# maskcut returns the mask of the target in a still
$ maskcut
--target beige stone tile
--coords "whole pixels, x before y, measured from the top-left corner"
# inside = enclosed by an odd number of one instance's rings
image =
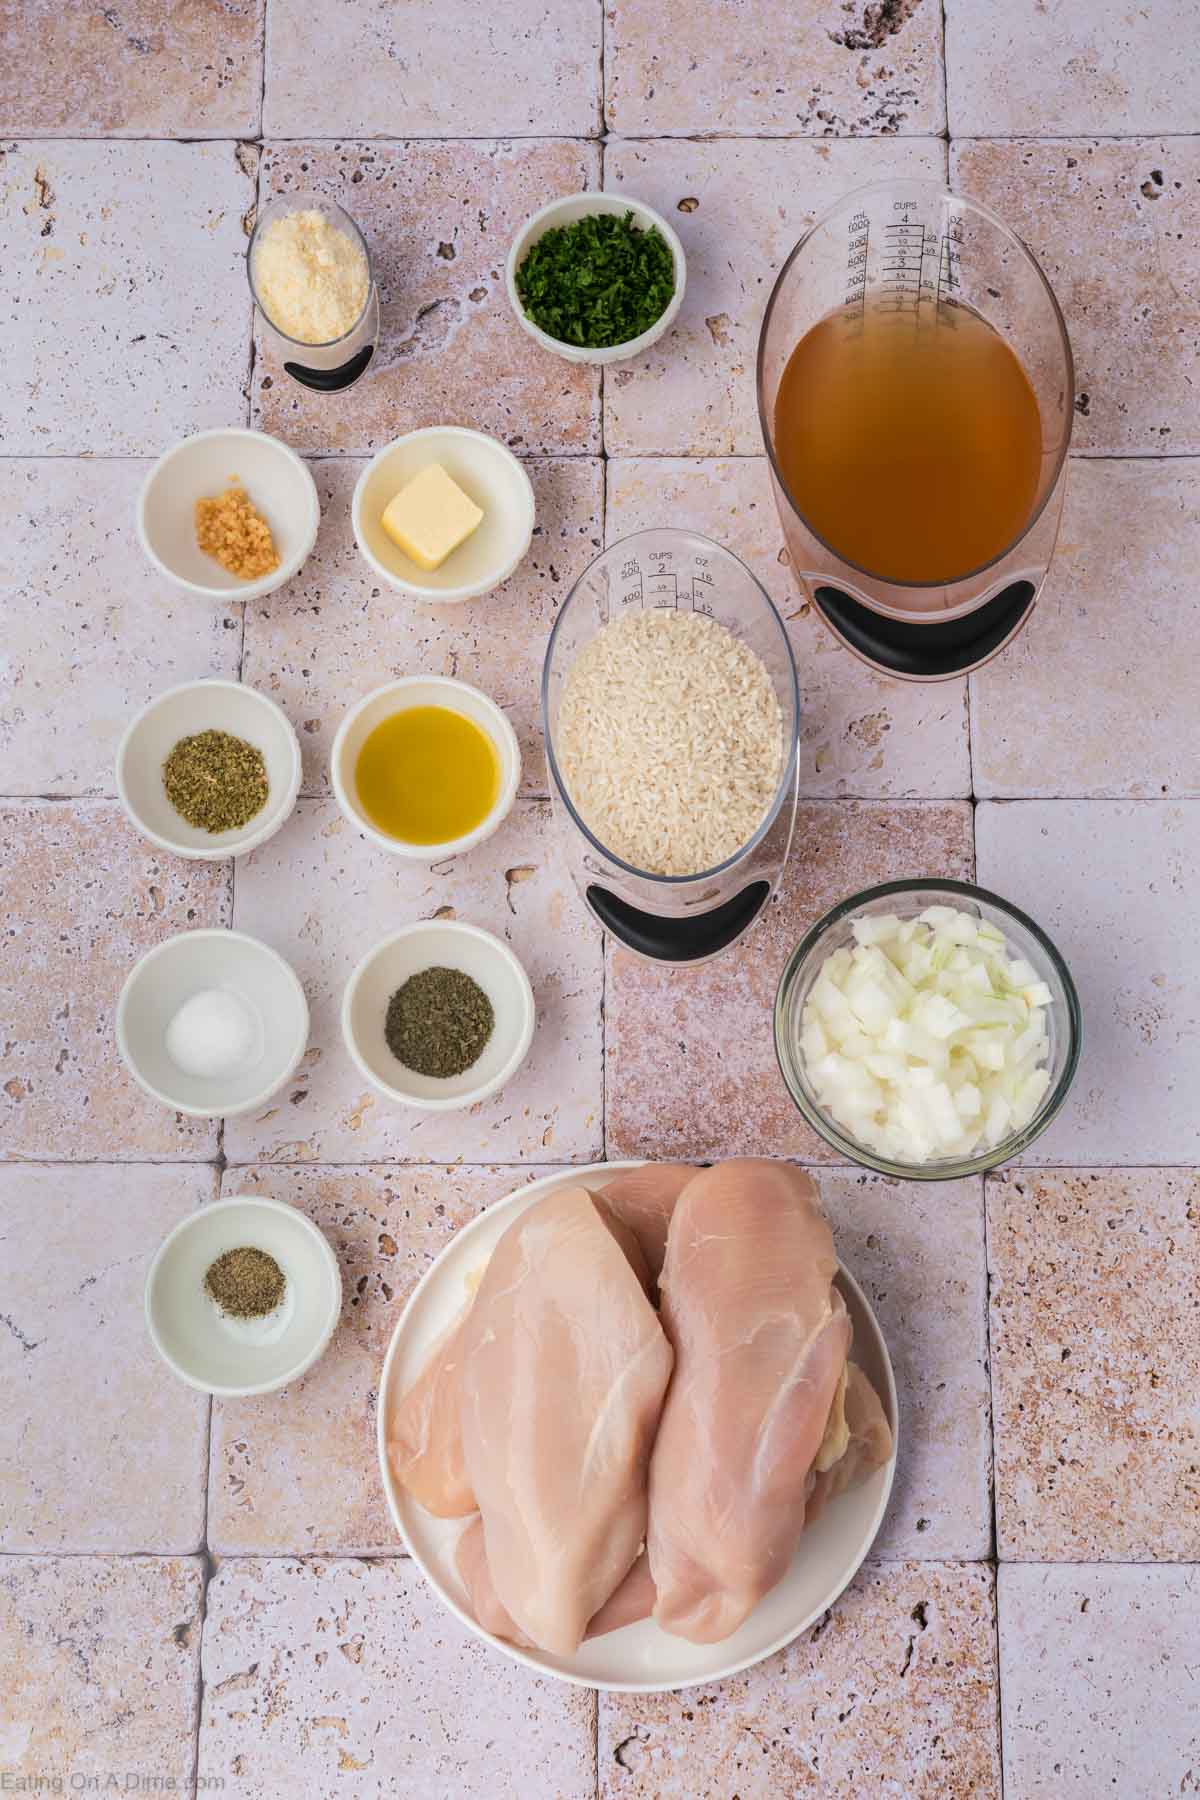
[[[1196,1791],[1195,1669],[1200,1655],[1200,1571],[1143,1567],[1047,1567],[1004,1565],[999,1571],[998,1600],[1003,1711],[1004,1791],[1009,1800],[1095,1800],[1099,1794],[1119,1795],[1122,1800],[1159,1800]]]
[[[1200,1561],[1200,1419],[1195,1404],[1200,1385],[1200,1173],[1130,1168],[1100,1172],[1054,1170],[1010,1172],[988,1180],[988,1248],[991,1277],[991,1353],[995,1414],[998,1541],[1001,1557],[1024,1561]]]
[[[154,695],[177,682],[211,675],[237,679],[242,607],[199,605],[157,576],[139,550],[132,525],[137,492],[149,465],[142,462],[18,458],[0,461],[0,604],[4,618],[0,728],[4,759],[3,787],[9,795],[113,794],[116,745],[131,716]]]
[[[881,881],[926,876],[972,878],[972,814],[966,802],[924,803],[819,802],[801,804],[783,889],[740,945],[694,970],[645,963],[609,942],[606,996],[606,1099],[608,1156],[701,1159],[753,1153],[829,1162],[833,1155],[802,1120],[786,1091],[776,1065],[771,1019],[775,993],[784,964],[806,931],[837,902]]]
[[[234,1560],[222,1565],[209,1587],[203,1644],[204,1705],[199,1745],[199,1776],[224,1780],[239,1800],[276,1800],[284,1794],[351,1794],[358,1800],[399,1794],[435,1798],[486,1794],[489,1800],[570,1800],[593,1792],[595,1699],[590,1693],[533,1674],[475,1639],[441,1605],[410,1561],[396,1558],[373,1561]]]
[[[797,662],[801,701],[800,782],[806,796],[955,797],[970,793],[965,680],[925,685],[885,680],[841,648],[804,601],[791,578],[764,457],[703,460],[658,458],[616,459],[607,464],[606,537],[611,543],[636,530],[668,522],[713,537],[746,561],[787,621]]]
[[[296,1206],[317,1223],[337,1252],[344,1282],[341,1324],[327,1352],[308,1376],[279,1393],[240,1400],[214,1400],[208,1520],[208,1545],[218,1554],[402,1552],[382,1489],[375,1445],[377,1384],[393,1329],[414,1286],[457,1230],[489,1204],[550,1170],[542,1168],[283,1168],[268,1166],[225,1170],[221,1192],[265,1194]]]
[[[269,21],[264,129],[268,136],[396,136],[400,131],[417,138],[505,136],[595,136],[599,131],[601,10],[589,0],[511,0],[484,16],[469,0],[408,0],[400,7],[382,9],[367,0],[344,0],[331,12],[316,11],[303,0],[274,0]]]
[[[177,136],[184,137],[256,135],[259,130],[264,0],[124,0],[119,9],[95,4],[63,5],[57,0],[26,0],[0,8],[0,113],[8,132],[31,135]]]
[[[304,759],[303,791],[316,795],[330,792],[329,757],[335,732],[351,703],[394,676],[419,672],[455,675],[483,689],[504,708],[516,729],[523,759],[522,792],[547,793],[540,709],[541,666],[557,608],[572,582],[600,548],[604,502],[602,464],[586,458],[532,459],[527,466],[534,488],[538,519],[530,552],[516,574],[498,590],[475,603],[423,606],[380,586],[356,548],[350,521],[350,499],[364,461],[331,457],[312,464],[324,513],[316,550],[301,574],[282,591],[248,607],[243,677],[248,683],[272,694],[297,723]]]
[[[359,835],[331,801],[302,801],[285,830],[238,865],[235,923],[286,953],[305,985],[311,1010],[311,1043],[295,1080],[262,1111],[228,1120],[223,1144],[231,1161],[438,1162],[486,1163],[529,1159],[591,1161],[600,1155],[602,943],[557,858],[548,802],[520,801],[497,834],[462,860],[429,869],[394,858]],[[393,1105],[366,1085],[341,1042],[340,1011],[344,985],[355,965],[379,939],[404,923],[441,914],[445,909],[508,940],[530,975],[537,1009],[535,1036],[527,1061],[504,1090],[467,1111],[438,1114]]]
[[[59,140],[0,148],[0,319],[8,376],[0,393],[0,436],[6,455],[158,455],[180,437],[207,428],[245,423],[250,311],[244,268],[243,216],[254,202],[255,151],[232,143],[90,143]]]
[[[783,1795],[845,1800],[895,1794],[909,1800],[949,1800],[950,1795],[1000,1800],[993,1576],[989,1567],[911,1563],[868,1565],[816,1626],[775,1657],[720,1684],[660,1695],[605,1694],[600,1697],[599,1771],[601,1800],[726,1800],[780,1800]]]
[[[1200,417],[1193,398],[1200,379],[1200,352],[1194,327],[1200,303],[1200,139],[1098,141],[1079,139],[1038,142],[956,142],[951,149],[951,185],[990,206],[1032,248],[1066,317],[1075,361],[1076,411],[1073,446],[1078,451],[1121,454],[1193,453],[1200,450]]]
[[[157,1165],[0,1165],[0,1380],[6,1400],[0,1415],[0,1548],[7,1552],[86,1551],[185,1553],[199,1549],[204,1532],[208,1398],[180,1383],[159,1360],[144,1329],[142,1296],[148,1266],[160,1242],[174,1226],[217,1191],[213,1168]]]
[[[773,282],[784,260],[815,217],[856,186],[898,175],[945,177],[945,145],[938,141],[670,140],[608,143],[605,149],[605,189],[627,192],[652,205],[677,227],[688,259],[687,290],[675,324],[656,345],[635,360],[606,371],[604,387],[605,446],[609,454],[753,455],[763,450],[755,399],[755,361],[759,328]]]
[[[1005,654],[971,677],[974,788],[981,797],[1121,796],[1152,797],[1200,794],[1200,711],[1185,672],[1191,664],[1200,616],[1195,580],[1196,543],[1200,537],[1200,463],[1189,459],[1127,461],[1075,458],[1071,461],[1064,517],[1054,561],[1033,618]],[[1070,667],[1082,703],[1062,705],[1063,671]]]
[[[978,881],[1028,912],[1050,936],[1072,971],[1084,1014],[1082,1056],[1064,1110],[1021,1160],[1048,1166],[1185,1165],[1200,1163],[1200,1120],[1195,1103],[1200,1066],[1200,962],[1189,952],[1195,896],[1200,884],[1200,803],[1092,801],[981,803],[976,812]]]
[[[821,1194],[842,1260],[864,1287],[874,1307],[893,1362],[899,1398],[900,1445],[895,1482],[886,1518],[871,1553],[880,1558],[983,1559],[991,1553],[991,1443],[986,1321],[987,1296],[982,1193],[978,1179],[943,1183],[899,1182],[857,1171],[823,1170],[819,1175]]]
[[[526,218],[552,197],[599,185],[599,147],[587,143],[544,139],[522,142],[294,143],[267,147],[260,180],[263,198],[309,187],[329,194],[346,206],[368,238],[380,291],[382,337],[369,369],[354,387],[337,396],[311,393],[287,377],[275,352],[263,342],[259,321],[252,401],[256,424],[304,450],[375,451],[406,431],[436,424],[463,424],[488,432],[522,453],[599,453],[600,437],[598,370],[572,365],[536,345],[512,315],[504,287],[504,266],[511,241]]]
[[[946,52],[951,130],[954,136],[1055,135],[1089,132],[1115,136],[1151,132],[1194,133],[1200,112],[1200,83],[1195,56],[1180,52],[1194,39],[1196,15],[1190,0],[1157,0],[1153,7],[1130,7],[1121,0],[1060,0],[1051,8],[1034,0],[1008,0],[1004,6],[979,7],[970,0],[948,0],[945,9]]]
[[[730,0],[610,0],[606,10],[606,120],[613,130],[636,135],[733,133],[807,135],[817,137],[937,134],[945,123],[940,9],[922,0],[885,8],[855,0],[801,0],[788,8],[785,23],[769,0],[746,6]]]
[[[6,1674],[0,1689],[0,1759],[13,1792],[105,1791],[124,1792],[128,1772],[140,1771],[187,1792],[194,1776],[202,1587],[201,1563],[190,1559],[67,1557],[6,1557],[0,1561],[0,1663]]]
[[[129,969],[148,948],[177,931],[229,923],[229,866],[182,861],[157,851],[134,833],[117,802],[32,802],[0,803],[0,1034],[0,1156],[14,1160],[204,1158],[216,1151],[217,1123],[175,1115],[148,1098],[128,1075],[116,1049],[114,1021],[117,998]]]

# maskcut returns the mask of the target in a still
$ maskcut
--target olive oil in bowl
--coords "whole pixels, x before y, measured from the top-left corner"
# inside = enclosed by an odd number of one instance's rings
[[[409,845],[452,844],[477,829],[496,805],[500,783],[500,762],[489,733],[459,711],[432,705],[415,705],[390,714],[372,729],[359,752],[354,770],[359,804],[375,829]]]

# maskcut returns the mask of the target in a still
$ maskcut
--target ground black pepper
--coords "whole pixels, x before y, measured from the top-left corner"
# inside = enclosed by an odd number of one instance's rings
[[[479,985],[462,971],[433,966],[410,977],[390,998],[385,1023],[385,1036],[389,1049],[406,1068],[422,1075],[449,1079],[464,1072],[477,1061],[494,1029],[493,1005]]]
[[[261,1317],[273,1311],[282,1299],[287,1279],[275,1259],[263,1250],[250,1246],[241,1246],[225,1252],[209,1266],[204,1279],[204,1288],[224,1313],[239,1319]]]

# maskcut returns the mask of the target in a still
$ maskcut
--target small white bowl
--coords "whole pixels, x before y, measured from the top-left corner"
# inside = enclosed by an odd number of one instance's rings
[[[151,564],[180,588],[199,597],[220,602],[255,600],[273,592],[294,576],[310,554],[316,539],[320,514],[316,487],[307,464],[291,449],[270,435],[243,428],[225,428],[205,431],[183,440],[163,455],[147,475],[137,502],[137,528],[142,547]],[[197,500],[224,492],[233,476],[239,478],[250,500],[270,526],[280,561],[275,571],[252,582],[239,579],[197,547],[193,509]]]
[[[682,244],[669,222],[647,204],[621,193],[581,192],[548,203],[532,216],[519,231],[508,253],[505,275],[508,298],[516,318],[526,332],[544,348],[572,363],[601,365],[626,360],[649,348],[671,327],[681,307],[686,285],[686,260]],[[661,316],[647,331],[622,344],[593,349],[568,344],[543,331],[526,315],[516,287],[516,274],[529,249],[547,230],[571,224],[586,216],[604,213],[624,215],[631,211],[638,226],[644,230],[656,226],[670,248],[674,264],[675,286],[673,296]]]
[[[352,504],[352,524],[358,547],[375,573],[393,589],[427,602],[456,603],[487,594],[511,576],[529,549],[535,518],[535,503],[529,477],[522,463],[497,439],[466,427],[440,426],[407,433],[380,451],[364,469],[355,487]],[[437,462],[485,514],[477,529],[434,571],[423,570],[392,541],[382,528],[382,514],[395,495],[426,466]]]
[[[273,1391],[301,1377],[324,1353],[339,1319],[342,1294],[340,1270],[332,1248],[312,1221],[297,1209],[268,1197],[241,1195],[204,1205],[178,1224],[160,1246],[147,1276],[144,1305],[148,1333],[160,1356],[180,1379],[201,1391],[225,1397],[240,1397]],[[275,1313],[257,1321],[226,1317],[204,1289],[204,1277],[211,1263],[228,1250],[248,1246],[264,1250],[279,1264],[286,1278],[285,1296]]]
[[[285,714],[272,699],[234,680],[208,679],[177,685],[153,699],[129,723],[118,746],[115,785],[127,815],[137,831],[161,849],[192,860],[219,860],[247,853],[274,836],[294,810],[301,779],[301,752],[296,734]],[[168,799],[162,774],[164,761],[179,739],[210,729],[220,730],[243,739],[262,752],[268,779],[268,796],[263,808],[242,827],[215,834],[188,824]]]
[[[526,971],[508,946],[488,931],[459,921],[435,920],[412,923],[381,940],[357,965],[345,988],[341,1017],[343,1034],[349,1054],[364,1077],[387,1099],[419,1109],[442,1112],[465,1109],[501,1088],[516,1072],[528,1054],[535,1023],[534,997]],[[421,1076],[403,1065],[390,1051],[385,1040],[385,1019],[390,998],[412,975],[434,966],[464,971],[485,991],[495,1012],[492,1035],[476,1063],[455,1078]]]
[[[331,754],[331,779],[337,801],[350,823],[390,853],[428,865],[465,853],[490,837],[512,810],[521,775],[521,756],[515,733],[504,712],[485,694],[468,684],[449,677],[411,675],[382,685],[357,703],[344,718],[335,738]],[[438,706],[462,714],[486,733],[493,745],[499,762],[498,793],[492,809],[475,829],[457,839],[438,844],[412,844],[386,834],[371,823],[359,800],[355,773],[358,756],[368,735],[387,717],[414,706]]]
[[[119,997],[116,1018],[117,1047],[131,1074],[146,1093],[166,1107],[192,1117],[230,1117],[259,1107],[295,1073],[307,1047],[310,1015],[303,989],[291,966],[273,949],[245,933],[222,929],[201,929],[177,934],[146,952],[129,973]],[[177,1011],[191,996],[212,988],[239,994],[256,1016],[261,1052],[251,1067],[234,1075],[203,1077],[187,1074],[174,1063],[166,1047],[166,1029]]]

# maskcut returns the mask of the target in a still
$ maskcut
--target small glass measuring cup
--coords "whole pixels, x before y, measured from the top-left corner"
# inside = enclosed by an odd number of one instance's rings
[[[820,216],[786,260],[770,297],[760,335],[757,369],[759,415],[783,531],[797,581],[819,614],[862,659],[906,679],[932,679],[959,674],[988,660],[1016,633],[1032,608],[1057,538],[1074,406],[1073,362],[1064,320],[1048,282],[1027,246],[985,207],[925,180],[893,180],[857,189]],[[862,317],[869,308],[910,315],[917,324],[935,321],[940,308],[968,307],[999,333],[1018,357],[1037,399],[1042,435],[1040,467],[1032,509],[1018,537],[987,565],[947,580],[901,583],[886,580],[842,556],[818,534],[787,487],[775,445],[775,410],[781,381],[791,352],[812,327],[829,316]]]
[[[799,709],[797,675],[787,630],[771,600],[749,569],[723,546],[688,530],[657,528],[637,532],[602,551],[578,579],[561,608],[548,644],[542,679],[543,722],[555,817],[577,886],[598,921],[628,947],[650,960],[695,963],[709,958],[734,943],[758,917],[784,867],[791,842],[797,788]],[[778,785],[769,809],[750,839],[720,866],[692,875],[660,875],[635,868],[606,846],[580,816],[562,775],[557,746],[557,718],[563,686],[578,653],[608,623],[629,610],[659,607],[694,610],[715,619],[754,650],[768,671],[779,702],[783,728],[783,756]]]
[[[275,197],[260,208],[247,250],[246,265],[249,285],[268,337],[272,340],[287,374],[301,385],[319,392],[337,392],[349,387],[363,375],[373,355],[378,340],[380,321],[379,297],[369,247],[355,220],[337,203],[315,192],[300,191]],[[255,280],[256,254],[260,236],[274,219],[300,211],[317,211],[361,248],[368,269],[368,290],[361,313],[349,330],[337,339],[315,344],[292,338],[277,326],[262,300]]]

